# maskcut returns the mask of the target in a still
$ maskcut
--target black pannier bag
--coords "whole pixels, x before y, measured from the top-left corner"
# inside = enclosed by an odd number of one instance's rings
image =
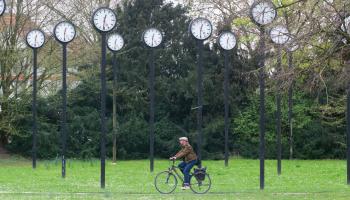
[[[195,168],[194,170],[194,174],[195,178],[199,181],[204,181],[205,179],[206,172],[206,168],[205,167],[203,168]]]

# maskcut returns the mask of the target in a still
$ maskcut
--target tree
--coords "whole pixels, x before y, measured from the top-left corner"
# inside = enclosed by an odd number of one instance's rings
[[[25,49],[25,34],[32,28],[43,28],[43,24],[48,24],[51,20],[49,16],[51,12],[44,9],[40,1],[11,0],[13,1],[7,1],[8,5],[7,11],[0,20],[0,31],[1,29],[0,40],[0,66],[1,70],[0,75],[0,81],[1,93],[0,104],[1,108],[0,115],[0,145],[6,144],[11,136],[19,133],[13,125],[13,121],[16,115],[15,110],[11,109],[12,105],[16,105],[16,101],[28,92],[31,86],[32,70],[31,55],[29,49]],[[49,67],[54,64],[55,60],[50,58],[53,54],[53,45],[49,43],[40,53],[46,56],[39,56],[39,63],[40,67],[39,72],[39,88],[44,88],[44,81],[48,79],[52,73],[52,68]]]

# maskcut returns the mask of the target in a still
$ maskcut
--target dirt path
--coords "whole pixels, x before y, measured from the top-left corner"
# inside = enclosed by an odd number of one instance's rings
[[[0,144],[0,159],[5,158],[9,158],[10,156],[10,155],[6,149]]]

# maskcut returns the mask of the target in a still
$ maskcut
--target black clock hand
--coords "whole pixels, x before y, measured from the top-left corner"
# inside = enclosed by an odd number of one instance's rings
[[[103,22],[103,29],[105,29],[105,23],[107,15],[105,15]]]
[[[256,14],[256,19],[259,19],[262,13],[258,12],[254,13]]]
[[[64,42],[66,39],[65,40],[66,37],[66,27],[64,30]]]
[[[278,40],[280,43],[281,38],[283,35],[282,31],[281,33],[280,31],[278,34]]]
[[[266,6],[263,10],[262,17],[262,23],[264,23],[264,21],[265,17],[264,19],[265,14]]]
[[[203,25],[202,23],[200,30],[200,40],[202,37],[202,33]]]
[[[154,38],[154,33],[152,36],[152,47],[154,44],[153,45]]]

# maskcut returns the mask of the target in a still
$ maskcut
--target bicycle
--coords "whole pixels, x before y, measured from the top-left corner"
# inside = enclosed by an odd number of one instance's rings
[[[154,183],[157,191],[161,193],[162,194],[169,194],[173,192],[176,188],[177,187],[178,179],[183,183],[184,181],[183,177],[178,173],[179,167],[175,166],[175,160],[171,160],[173,161],[171,166],[165,171],[158,173],[155,178]],[[206,173],[199,176],[192,172],[190,174],[190,188],[194,193],[199,194],[203,194],[208,192],[211,187],[211,180],[209,174]]]

